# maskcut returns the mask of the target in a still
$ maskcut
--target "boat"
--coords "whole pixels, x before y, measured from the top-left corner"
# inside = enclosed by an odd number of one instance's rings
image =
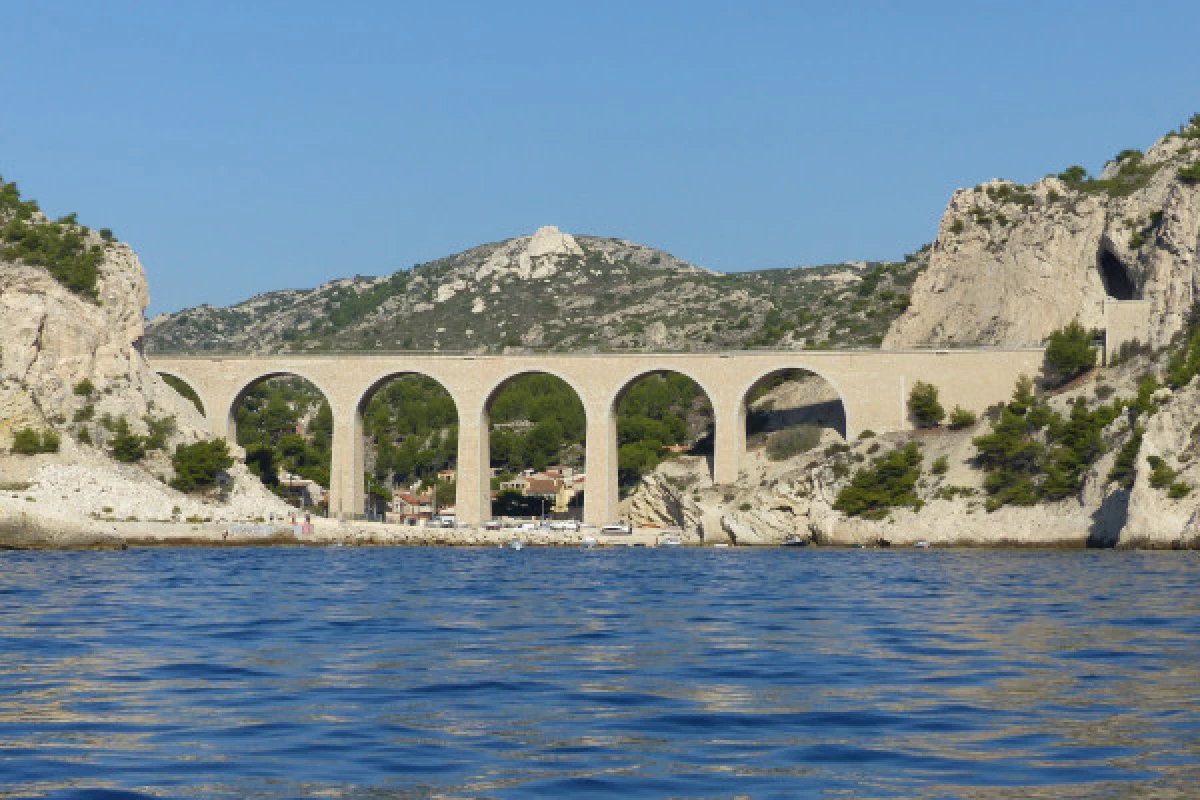
[[[667,547],[674,547],[682,545],[682,540],[678,533],[664,533],[661,537],[658,544]]]
[[[617,523],[615,524],[604,525],[601,529],[601,533],[607,535],[632,535],[632,529],[629,525],[621,523]]]
[[[510,540],[508,544],[508,548],[514,550],[521,550],[524,546],[521,540],[515,538]]]
[[[582,547],[590,549],[596,546],[597,542],[595,538],[589,535],[590,536],[584,536],[581,541]]]
[[[924,549],[929,548],[930,546],[929,542],[924,540],[920,540],[915,543],[913,547]]]
[[[809,545],[810,541],[806,538],[796,535],[789,536],[783,541],[782,546],[787,547],[804,547]]]

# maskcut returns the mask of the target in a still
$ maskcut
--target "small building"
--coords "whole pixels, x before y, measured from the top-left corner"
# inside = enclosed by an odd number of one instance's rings
[[[527,497],[541,497],[551,499],[556,498],[562,485],[561,479],[555,477],[543,476],[534,476],[527,481],[523,494]]]

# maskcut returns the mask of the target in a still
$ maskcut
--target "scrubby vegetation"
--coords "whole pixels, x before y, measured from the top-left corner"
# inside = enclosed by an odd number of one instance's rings
[[[1146,163],[1141,152],[1136,150],[1125,150],[1117,155],[1118,171],[1113,177],[1106,179],[1092,178],[1084,167],[1076,165],[1068,168],[1057,176],[1069,187],[1077,191],[1104,193],[1114,197],[1125,197],[1145,187],[1157,171],[1162,168],[1165,162]]]
[[[13,442],[11,450],[14,454],[29,455],[58,452],[61,442],[59,435],[54,430],[44,430],[40,431],[32,428],[23,428],[14,432]]]
[[[43,267],[60,283],[70,291],[92,300],[97,297],[98,267],[103,258],[103,246],[87,244],[87,229],[76,222],[74,214],[70,214],[55,222],[41,219],[38,204],[32,200],[23,200],[15,183],[7,183],[0,179],[0,260],[21,261],[30,265]]]
[[[767,440],[766,452],[769,459],[775,461],[783,461],[810,450],[818,445],[821,434],[821,429],[813,425],[800,425],[775,432]]]
[[[893,508],[906,507],[919,510],[924,502],[916,495],[916,488],[921,472],[922,455],[917,443],[911,442],[904,447],[897,449],[873,461],[872,465],[857,472],[848,484],[839,492],[833,507],[849,515],[872,519],[884,519]]]
[[[972,411],[956,406],[949,415],[948,427],[952,430],[962,430],[974,426],[978,420],[976,414]]]
[[[133,463],[139,461],[151,450],[165,450],[168,438],[176,431],[176,422],[174,417],[155,418],[148,416],[143,419],[148,429],[148,433],[144,435],[134,433],[130,424],[124,416],[114,420],[106,416],[102,423],[111,435],[106,438],[109,453],[114,459],[126,463]]]
[[[987,474],[984,485],[989,496],[986,505],[989,511],[1007,504],[1031,505],[1041,501],[1059,500],[1079,492],[1087,468],[1106,450],[1101,431],[1122,412],[1125,404],[1121,400],[1090,410],[1085,400],[1077,398],[1066,417],[1055,411],[1041,398],[1034,395],[1032,382],[1024,377],[1018,384],[1010,401],[993,421],[990,432],[974,439],[978,464]]]
[[[190,444],[182,444],[177,446],[171,460],[176,475],[170,485],[179,491],[188,492],[204,491],[216,487],[222,472],[232,466],[233,460],[229,453],[225,439],[214,439]]]

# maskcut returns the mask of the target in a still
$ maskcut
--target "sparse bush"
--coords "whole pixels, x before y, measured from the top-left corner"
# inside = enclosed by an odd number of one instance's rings
[[[87,378],[85,378],[73,386],[73,393],[77,396],[88,397],[95,393],[95,387],[91,380]]]
[[[909,409],[913,419],[919,427],[936,427],[945,416],[945,411],[938,399],[938,391],[936,386],[918,380],[914,385],[909,395]]]
[[[1152,470],[1149,481],[1151,486],[1159,489],[1169,487],[1175,480],[1177,476],[1177,471],[1171,467],[1160,457],[1156,455],[1151,455],[1147,457],[1147,462]]]
[[[948,470],[948,461],[947,456],[943,455],[934,460],[931,466],[931,472],[936,475],[944,475]]]
[[[1200,162],[1183,168],[1179,171],[1179,176],[1182,181],[1189,184],[1195,184],[1200,183]]]
[[[857,438],[860,440],[876,437],[876,433],[870,429],[865,429],[861,432],[860,432]]]
[[[960,430],[974,426],[978,420],[976,414],[972,411],[956,406],[949,415],[948,427],[952,430]]]
[[[817,446],[820,439],[820,428],[812,425],[801,425],[776,432],[768,438],[766,449],[768,458],[773,461],[782,461],[808,451]]]
[[[114,435],[108,440],[108,449],[111,456],[122,463],[133,463],[139,461],[144,457],[146,450],[144,437],[133,433],[126,418],[122,417],[112,423],[111,429]]]
[[[40,431],[28,427],[15,431],[12,449],[13,454],[28,455],[58,452],[61,442],[59,435],[52,430]]]

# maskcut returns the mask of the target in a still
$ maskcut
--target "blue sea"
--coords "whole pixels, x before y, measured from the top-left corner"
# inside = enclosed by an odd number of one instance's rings
[[[0,552],[0,797],[411,798],[1188,798],[1200,796],[1200,554],[1175,552],[765,549],[470,549],[344,548],[136,549],[120,552]]]

